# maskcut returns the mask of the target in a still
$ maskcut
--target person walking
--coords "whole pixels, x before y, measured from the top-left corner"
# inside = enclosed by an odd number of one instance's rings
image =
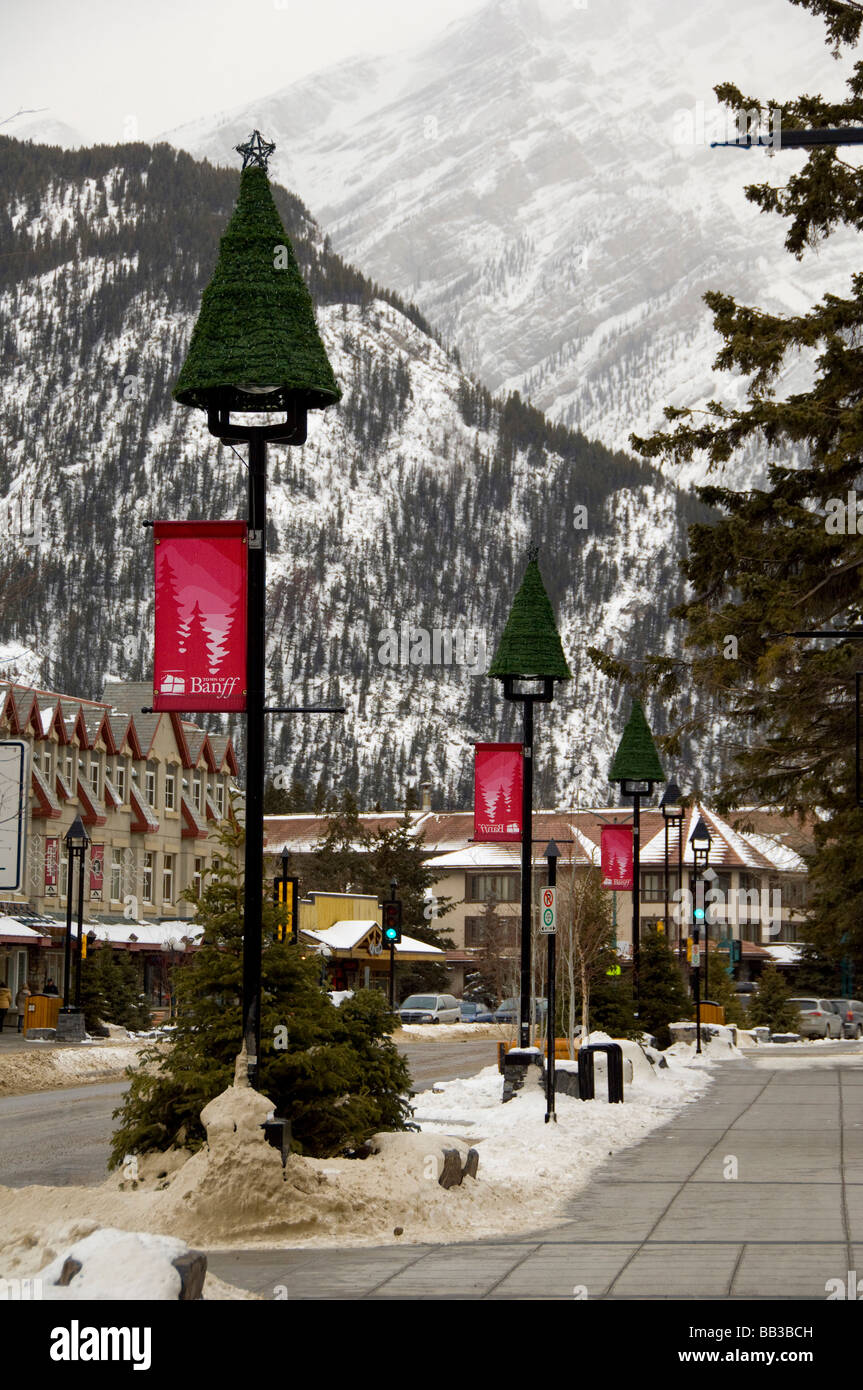
[[[0,983],[0,1033],[2,1033],[5,1022],[6,1012],[11,1007],[12,999],[11,992],[6,983]]]
[[[21,1033],[24,1027],[28,1003],[31,994],[30,990],[25,981],[19,989],[16,996],[15,1003],[18,1014],[17,1032]]]

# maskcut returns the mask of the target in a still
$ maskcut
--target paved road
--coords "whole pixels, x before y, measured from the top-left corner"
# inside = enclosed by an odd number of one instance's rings
[[[120,1082],[38,1092],[0,1099],[0,1184],[15,1187],[33,1184],[48,1185],[89,1185],[101,1182],[106,1177],[112,1112],[119,1104],[127,1083]]]
[[[578,1289],[594,1300],[825,1299],[825,1282],[863,1268],[863,1056],[856,1055],[797,1069],[728,1061],[705,1096],[637,1146],[616,1154],[604,1171],[571,1203],[566,1224],[524,1237],[450,1245],[318,1250],[213,1252],[209,1267],[223,1279],[272,1297],[274,1285],[287,1285],[289,1299],[515,1299],[570,1300]]]
[[[113,1115],[125,1090],[125,1081],[38,1092],[16,1097],[0,1098],[0,1185],[15,1187],[33,1184],[62,1186],[99,1184],[106,1177]],[[489,1039],[474,1041],[469,1038],[463,1041],[405,1043],[401,1050],[408,1056],[416,1090],[428,1089],[435,1081],[471,1075],[496,1060],[496,1044]]]

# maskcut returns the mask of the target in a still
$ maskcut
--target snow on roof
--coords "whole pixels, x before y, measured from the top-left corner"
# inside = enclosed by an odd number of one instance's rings
[[[192,920],[174,920],[142,923],[134,921],[106,922],[99,920],[86,924],[88,933],[93,930],[98,941],[118,946],[165,948],[181,949],[183,937],[196,944],[203,935],[203,927]]]
[[[784,871],[806,873],[807,865],[803,859],[797,852],[774,837],[754,832],[740,832],[742,837],[749,841],[758,852],[773,863],[776,868]]]
[[[517,844],[475,843],[462,848],[446,852],[432,857],[426,860],[428,867],[449,870],[463,868],[491,868],[517,870],[520,866],[520,848]]]
[[[795,964],[799,962],[802,956],[802,948],[792,944],[779,944],[763,947],[764,951],[771,957],[776,964]]]
[[[303,936],[311,938],[332,949],[339,950],[352,950],[374,928],[380,928],[380,924],[374,919],[365,920],[341,920],[322,930],[303,929]],[[443,957],[445,953],[436,947],[403,934],[401,942],[395,945],[396,954],[400,952],[421,953]]]
[[[22,944],[29,942],[33,944],[43,939],[44,934],[27,926],[16,918],[9,916],[2,916],[0,920],[0,939],[13,941]]]

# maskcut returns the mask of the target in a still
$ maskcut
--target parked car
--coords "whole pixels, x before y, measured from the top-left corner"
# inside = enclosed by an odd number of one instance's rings
[[[832,999],[831,1002],[838,1007],[842,1021],[843,1029],[843,1037],[848,1038],[863,1038],[863,1002],[850,999]]]
[[[407,1023],[457,1023],[460,1017],[460,1002],[451,995],[417,994],[408,997],[398,1010],[401,1021]]]
[[[468,1001],[462,1000],[459,1005],[460,1011],[460,1020],[463,1022],[477,1022],[484,1021],[485,1017],[491,1018],[491,1013],[486,1004],[473,1001]]]
[[[800,1019],[798,1031],[803,1038],[838,1038],[842,1036],[842,1018],[838,1008],[834,1002],[826,999],[808,997],[806,998],[793,998],[788,1002],[798,1008]]]
[[[520,1015],[520,998],[510,998],[504,1000],[493,1013],[492,1017],[494,1022],[501,1023],[515,1023],[519,1021]],[[547,1000],[543,998],[534,998],[531,1018],[531,1022],[539,1022],[545,1018],[547,1011]]]

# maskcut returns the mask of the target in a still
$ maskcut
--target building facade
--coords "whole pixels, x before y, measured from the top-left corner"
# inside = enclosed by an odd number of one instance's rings
[[[195,904],[182,896],[187,889],[198,896],[207,877],[225,853],[217,834],[233,815],[238,767],[231,740],[208,733],[174,713],[141,713],[152,701],[152,686],[144,683],[108,683],[101,701],[89,701],[7,682],[0,684],[0,738],[24,740],[28,747],[30,788],[27,822],[26,878],[19,891],[3,898],[0,909],[7,933],[0,928],[0,976],[15,992],[26,979],[38,989],[51,980],[61,991],[69,872],[65,835],[79,814],[90,839],[84,873],[84,928],[118,948],[160,951],[162,938],[183,950],[184,922],[191,925],[186,939],[192,940]],[[38,942],[13,940],[15,925],[38,934]],[[77,882],[72,882],[73,923],[77,922]]]

